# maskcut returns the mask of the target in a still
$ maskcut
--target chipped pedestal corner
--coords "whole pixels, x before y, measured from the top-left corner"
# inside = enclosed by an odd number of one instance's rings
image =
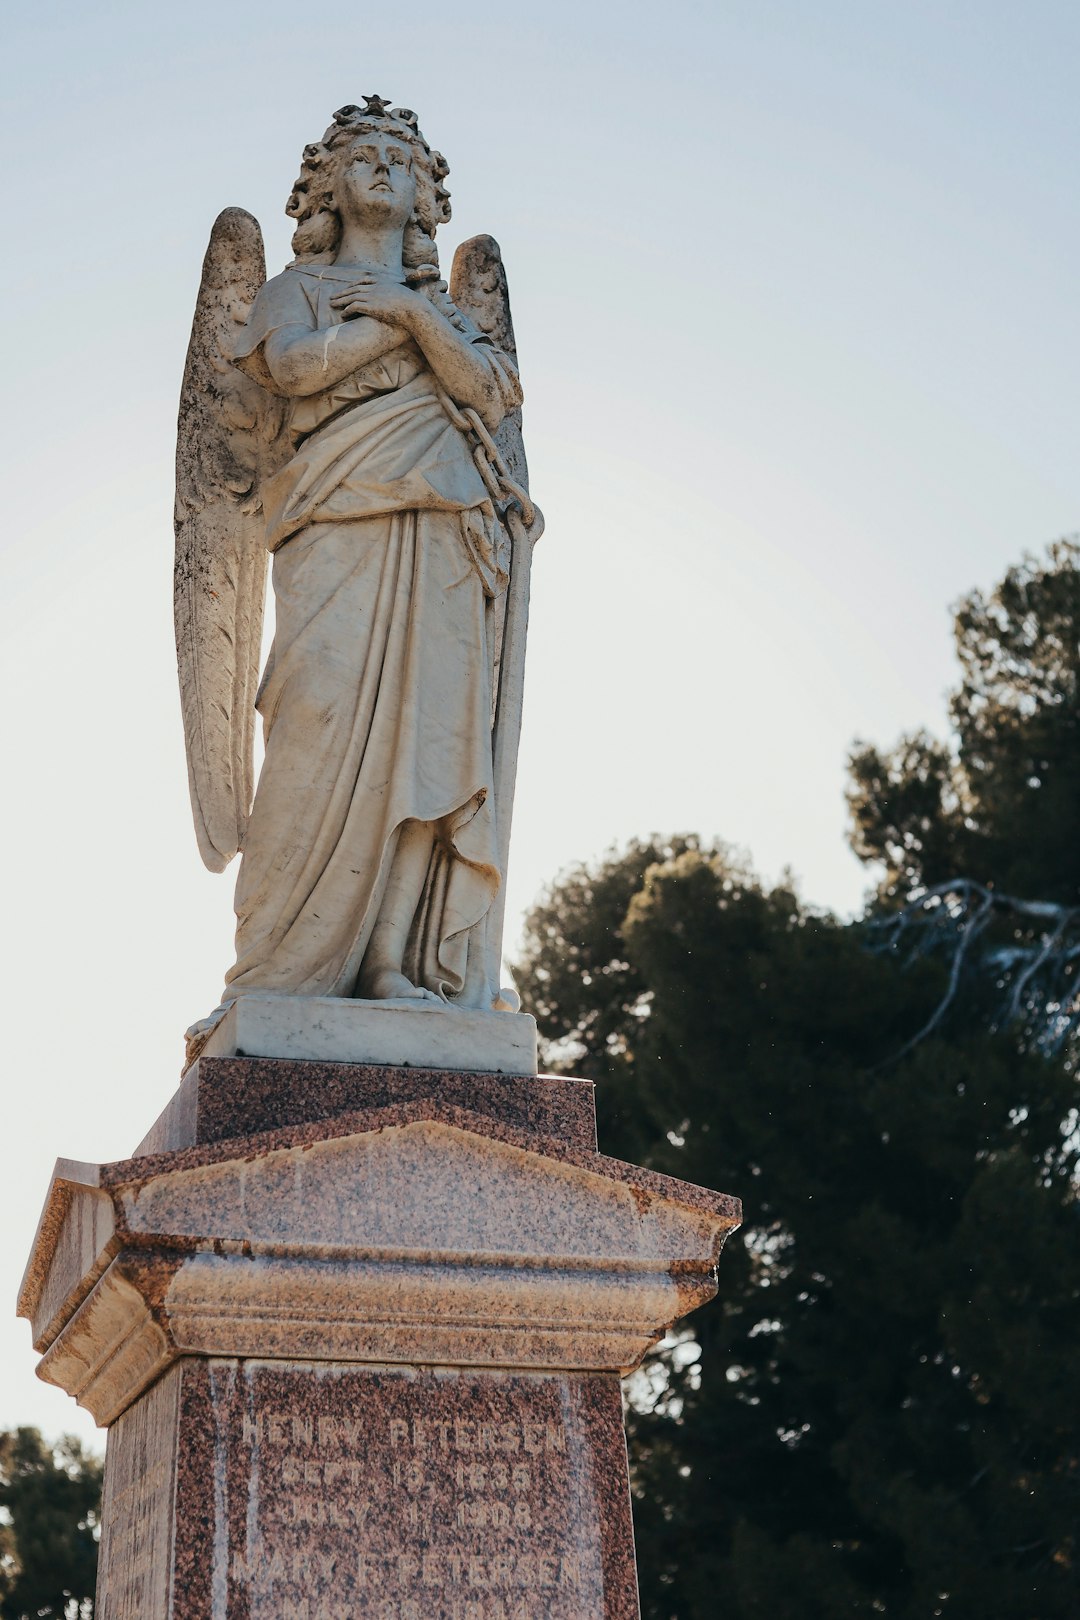
[[[674,1321],[714,1296],[719,1249],[741,1216],[737,1201],[605,1157],[592,1146],[591,1089],[577,1082],[461,1075],[447,1097],[410,1070],[207,1058],[172,1126],[156,1137],[186,1143],[104,1166],[59,1162],[19,1299],[43,1358],[39,1368],[109,1427],[98,1613],[106,1620],[397,1620],[635,1620],[637,1605],[619,1382]]]

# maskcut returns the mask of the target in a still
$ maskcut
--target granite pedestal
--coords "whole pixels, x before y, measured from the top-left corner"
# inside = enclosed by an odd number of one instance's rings
[[[591,1085],[564,1079],[241,1057],[202,1057],[133,1158],[104,1166],[59,1161],[19,1300],[42,1356],[39,1374],[69,1391],[109,1429],[98,1613],[102,1620],[591,1620],[635,1620],[637,1603],[619,1380],[675,1320],[715,1294],[718,1251],[740,1217],[737,1201],[606,1158],[595,1147]]]

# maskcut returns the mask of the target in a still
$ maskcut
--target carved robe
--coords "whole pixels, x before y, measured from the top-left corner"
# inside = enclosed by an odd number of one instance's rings
[[[236,892],[237,960],[226,979],[228,999],[251,991],[354,996],[360,965],[379,911],[400,828],[411,819],[436,824],[434,851],[404,964],[407,977],[442,996],[458,997],[465,988],[471,930],[481,923],[499,886],[492,787],[492,725],[495,601],[505,582],[499,524],[466,440],[450,421],[422,355],[411,340],[326,391],[290,402],[293,458],[262,486],[276,605],[275,639],[257,700],[267,748],[246,836]],[[341,319],[328,301],[357,275],[354,267],[294,265],[262,287],[234,354],[238,365],[272,389],[261,346],[275,329],[303,324],[325,332],[328,345]],[[477,332],[472,341],[490,366],[508,412],[521,401],[514,364]]]

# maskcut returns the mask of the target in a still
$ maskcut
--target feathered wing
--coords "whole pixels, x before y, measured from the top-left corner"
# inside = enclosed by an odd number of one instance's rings
[[[461,244],[455,254],[451,273],[450,292],[452,300],[494,344],[517,364],[517,350],[510,306],[507,279],[498,243],[489,235],[478,235]],[[522,435],[522,414],[520,408],[506,416],[494,438],[515,481],[528,489],[528,473]]]
[[[467,239],[456,251],[451,272],[450,293],[453,302],[517,367],[518,359],[505,269],[497,240],[486,234]],[[493,438],[511,476],[524,490],[528,491],[528,470],[522,432],[522,412],[519,406],[505,417]],[[495,688],[497,697],[501,683],[501,670],[507,615],[516,590],[512,581],[510,591],[497,603],[495,642]],[[525,586],[524,612],[527,621],[528,603],[528,584],[520,579],[520,565],[516,593],[520,599],[523,582]],[[503,519],[503,528],[507,538],[506,553],[510,558],[512,548],[509,526]]]
[[[514,1007],[517,996],[500,990],[506,878],[522,715],[525,652],[529,610],[532,547],[544,527],[541,513],[530,505],[528,529],[518,504],[511,502],[501,518],[511,541],[510,581],[498,611],[495,662],[496,702],[493,742],[496,824],[503,881],[485,927],[485,973],[497,1007]],[[455,254],[449,290],[453,301],[493,343],[517,364],[517,352],[506,276],[498,244],[491,236],[481,235],[462,243]],[[528,472],[522,433],[522,415],[520,407],[506,416],[493,438],[512,480],[527,494]]]
[[[217,217],[205,257],[180,399],[176,467],[174,612],[178,666],[191,800],[200,854],[210,870],[221,871],[240,847],[253,796],[254,699],[257,688],[267,565],[259,492],[260,479],[280,439],[281,404],[231,364],[234,339],[265,279],[265,255],[259,222],[243,210],[231,207]]]

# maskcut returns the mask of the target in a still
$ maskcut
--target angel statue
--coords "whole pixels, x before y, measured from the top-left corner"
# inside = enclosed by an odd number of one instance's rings
[[[217,872],[238,852],[236,960],[227,975],[222,1006],[188,1033],[192,1057],[233,1000],[251,992],[382,1000],[425,998],[477,1009],[517,1008],[513,992],[500,990],[502,903],[519,735],[531,548],[543,524],[527,493],[514,339],[501,256],[491,237],[476,237],[458,249],[449,286],[440,277],[434,231],[450,217],[446,161],[426,143],[413,112],[372,95],[339,110],[321,141],[308,145],[286,210],[296,221],[293,263],[267,281],[259,223],[239,208],[217,219],[206,255],[181,398],[177,463],[176,633],[191,796],[200,851]],[[257,690],[267,553],[271,556],[276,615],[272,648]],[[254,711],[262,716],[266,755],[253,793]]]

